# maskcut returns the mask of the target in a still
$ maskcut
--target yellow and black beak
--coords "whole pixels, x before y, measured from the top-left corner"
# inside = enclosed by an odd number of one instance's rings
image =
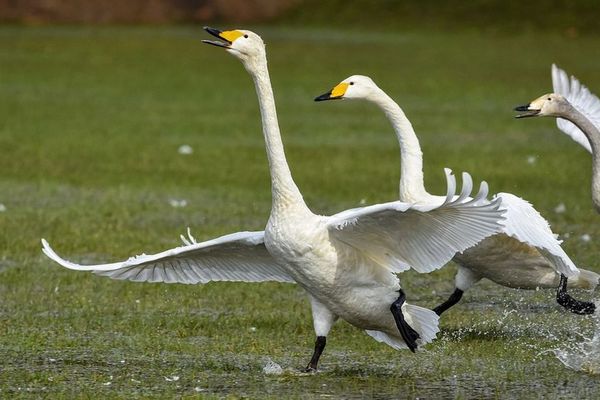
[[[531,103],[528,103],[530,104],[519,106],[514,108],[514,112],[515,111],[523,112],[520,114],[515,116],[515,118],[524,118],[537,116],[541,111],[540,109],[532,109],[531,107]]]
[[[314,101],[322,101],[331,100],[342,99],[349,85],[348,83],[342,82],[336,86],[330,91],[319,96],[314,99]]]
[[[245,34],[237,30],[223,31],[214,28],[208,27],[204,27],[204,30],[221,40],[217,41],[209,40],[202,40],[202,42],[219,47],[222,47],[227,49],[230,48],[233,41]]]

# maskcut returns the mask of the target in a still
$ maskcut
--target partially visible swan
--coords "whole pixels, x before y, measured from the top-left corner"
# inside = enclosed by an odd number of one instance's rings
[[[554,93],[543,95],[526,105],[517,107],[514,110],[524,112],[516,117],[519,118],[542,116],[548,116],[557,118],[557,124],[560,129],[592,154],[593,169],[592,182],[592,199],[596,210],[600,213],[600,99],[592,93],[573,76],[569,79],[565,71],[552,64],[552,77]]]
[[[498,284],[513,288],[530,289],[559,287],[557,294],[557,302],[574,313],[583,314],[594,313],[595,303],[580,302],[569,296],[566,291],[567,277],[571,277],[571,286],[592,289],[597,285],[600,276],[592,272],[578,269],[562,249],[559,242],[551,231],[547,222],[527,201],[508,193],[498,193],[496,199],[506,211],[503,232],[486,239],[477,245],[455,256],[454,260],[458,265],[458,270],[455,280],[455,289],[449,299],[434,309],[439,315],[460,301],[464,291],[483,278],[488,278]],[[428,193],[424,186],[422,153],[418,139],[412,125],[398,104],[373,82],[370,77],[355,75],[344,80],[327,93],[317,97],[316,101],[339,99],[364,99],[377,105],[387,116],[394,128],[400,145],[401,157],[401,175],[399,187],[400,201],[414,202],[418,204],[428,204],[439,198]]]
[[[153,255],[142,255],[123,262],[100,265],[77,265],[61,258],[43,240],[43,252],[66,268],[88,271],[113,278],[152,282],[204,283],[212,280],[257,282],[270,280],[298,283],[307,293],[311,302],[314,326],[317,338],[313,355],[307,369],[315,371],[329,331],[336,319],[341,318],[366,331],[370,336],[396,349],[407,348],[414,351],[418,344],[432,341],[438,331],[438,316],[432,311],[406,303],[396,272],[404,270],[410,266],[420,271],[430,271],[442,266],[457,252],[467,248],[499,230],[502,216],[498,203],[485,200],[488,186],[484,185],[474,200],[466,200],[472,188],[468,175],[463,176],[463,192],[455,199],[455,178],[448,173],[448,195],[433,204],[421,205],[393,202],[345,211],[329,217],[313,214],[306,205],[288,167],[280,134],[272,89],[268,72],[265,45],[259,36],[248,30],[221,31],[211,28],[204,29],[221,40],[204,42],[223,48],[240,60],[253,79],[258,97],[271,180],[272,204],[270,216],[264,232],[239,232],[198,244],[190,237],[188,245]]]

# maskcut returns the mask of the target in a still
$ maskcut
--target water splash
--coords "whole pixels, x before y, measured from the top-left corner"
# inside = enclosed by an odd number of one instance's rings
[[[596,375],[600,374],[600,316],[598,312],[593,315],[594,321],[594,329],[593,336],[590,338],[580,334],[584,341],[574,343],[571,347],[564,349],[558,349],[554,350],[556,357],[567,367],[571,369]],[[600,307],[600,300],[595,300],[596,308]]]
[[[267,360],[266,364],[263,368],[263,373],[267,375],[280,375],[284,372],[282,367],[278,364],[273,361],[269,358],[267,358]]]

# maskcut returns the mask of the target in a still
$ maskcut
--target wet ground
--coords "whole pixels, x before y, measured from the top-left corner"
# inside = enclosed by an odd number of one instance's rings
[[[49,311],[34,297],[24,306],[32,312],[14,316],[6,303],[1,308],[3,324],[0,371],[0,396],[87,396],[92,393],[105,397],[202,395],[219,397],[376,398],[412,397],[418,398],[594,398],[600,395],[600,378],[598,374],[597,321],[593,318],[568,314],[554,304],[552,291],[519,291],[503,289],[488,282],[481,283],[465,296],[465,300],[442,319],[442,331],[437,341],[414,354],[404,351],[395,351],[375,342],[360,331],[342,322],[331,333],[319,373],[309,374],[299,372],[310,356],[312,340],[308,306],[297,288],[283,285],[260,285],[252,295],[241,285],[226,285],[226,291],[217,285],[207,285],[201,295],[214,300],[182,301],[185,306],[176,304],[188,295],[185,288],[174,286],[165,291],[155,284],[148,290],[139,285],[107,281],[90,275],[89,282],[98,289],[121,284],[120,305],[115,306],[108,298],[95,305],[76,294],[72,285],[65,281],[46,294]],[[279,292],[272,301],[290,306],[290,312],[273,310],[271,305],[254,303],[257,296],[268,300],[276,287]],[[407,291],[418,292],[417,287],[429,283],[425,276],[416,275],[408,279]],[[421,291],[414,303],[427,304],[438,298],[437,293]],[[225,303],[240,295],[247,305],[228,307]],[[53,306],[69,297],[74,296],[74,306],[57,308]],[[165,306],[156,295],[171,298]],[[431,286],[444,290],[448,283],[438,283]],[[88,304],[89,310],[81,309],[82,304]],[[110,289],[108,295],[114,297],[115,291]],[[300,316],[300,324],[293,323]]]
[[[40,238],[47,238],[59,254],[78,262],[112,262],[143,252],[157,252],[180,244],[179,237],[189,225],[198,241],[240,230],[263,229],[271,202],[263,140],[251,81],[237,61],[200,45],[203,32],[199,27],[126,28],[0,27],[0,148],[0,383],[0,398],[248,397],[253,398],[600,398],[597,321],[568,313],[555,304],[553,291],[517,291],[482,282],[467,293],[461,303],[442,317],[439,339],[415,354],[386,347],[342,321],[332,331],[317,375],[298,373],[307,364],[314,341],[308,300],[297,287],[280,284],[212,284],[192,286],[127,283],[62,269],[41,255]],[[598,272],[600,225],[589,198],[590,156],[556,131],[554,120],[514,121],[511,108],[550,90],[549,64],[555,61],[599,92],[600,59],[588,56],[598,51],[598,37],[585,36],[575,39],[540,31],[517,35],[480,35],[476,33],[376,32],[272,28],[257,28],[267,41],[282,130],[293,174],[314,211],[324,213],[391,200],[398,194],[398,149],[389,124],[377,109],[354,103],[315,104],[312,99],[352,73],[369,73],[401,103],[419,133],[425,155],[426,183],[433,193],[444,193],[443,166],[471,172],[475,180],[487,179],[492,192],[509,191],[530,200],[565,240],[565,248],[577,263]],[[433,308],[453,291],[453,265],[429,275],[402,274],[402,281],[410,302]],[[599,295],[576,291],[577,296],[586,299]]]

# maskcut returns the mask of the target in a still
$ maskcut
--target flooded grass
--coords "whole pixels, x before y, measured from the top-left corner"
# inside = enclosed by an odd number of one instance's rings
[[[574,370],[596,375],[600,375],[600,319],[596,313],[593,318],[594,320],[594,327],[593,331],[587,330],[580,331],[576,330],[573,332],[577,337],[566,346],[561,346],[560,348],[553,350],[557,357],[565,366]],[[600,305],[596,300],[596,306]]]
[[[61,269],[41,255],[39,238],[46,237],[59,253],[79,262],[108,262],[175,246],[189,225],[198,241],[238,230],[263,229],[270,206],[269,184],[257,109],[250,80],[235,60],[199,45],[200,28],[32,28],[0,27],[0,57],[2,76],[0,83],[0,201],[6,208],[0,215],[0,398],[133,398],[137,397],[274,398],[599,398],[598,327],[595,318],[568,314],[555,303],[553,291],[517,291],[482,282],[465,294],[463,301],[442,317],[439,339],[416,354],[395,351],[370,339],[367,335],[341,321],[332,329],[318,374],[302,374],[314,342],[308,299],[292,285],[215,283],[195,286],[128,283]],[[278,108],[292,171],[315,212],[328,213],[353,206],[390,200],[397,196],[398,150],[390,127],[377,110],[357,103],[317,105],[311,99],[351,73],[371,74],[406,110],[423,142],[428,187],[443,192],[442,166],[471,171],[475,179],[486,179],[494,192],[509,191],[530,200],[565,239],[565,248],[578,264],[599,272],[600,226],[589,197],[590,156],[556,131],[553,120],[514,121],[511,108],[550,89],[549,64],[555,61],[600,93],[600,59],[588,57],[600,44],[594,35],[572,39],[539,33],[509,36],[415,32],[368,36],[355,42],[358,32],[331,31],[335,40],[300,29],[264,28]],[[412,303],[433,307],[452,292],[454,266],[426,275],[407,272],[400,277]],[[574,291],[575,296],[588,299],[595,294]]]

